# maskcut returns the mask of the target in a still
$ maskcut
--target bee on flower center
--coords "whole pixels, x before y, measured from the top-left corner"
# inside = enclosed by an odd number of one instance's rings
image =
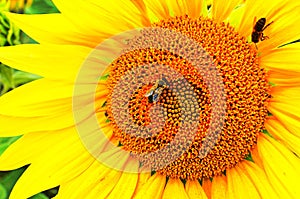
[[[155,103],[159,101],[160,96],[165,88],[169,85],[169,83],[164,76],[161,80],[157,80],[156,82],[145,95],[145,97],[148,97],[148,102],[151,103]]]

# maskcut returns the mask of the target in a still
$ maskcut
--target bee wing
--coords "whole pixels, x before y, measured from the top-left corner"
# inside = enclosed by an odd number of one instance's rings
[[[266,25],[262,30],[263,31],[275,21],[272,21]]]
[[[257,21],[257,17],[255,15],[253,23],[253,30],[254,32],[255,28]]]
[[[153,100],[153,102],[158,102],[160,94],[159,96],[159,93],[154,93],[152,98]]]
[[[145,97],[148,97],[152,95],[154,91],[154,89],[151,89],[148,91],[147,92],[145,95]]]

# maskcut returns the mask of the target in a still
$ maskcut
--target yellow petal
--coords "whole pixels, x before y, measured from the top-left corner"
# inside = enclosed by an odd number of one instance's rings
[[[105,33],[111,35],[112,35],[128,30],[144,26],[142,23],[142,18],[139,11],[132,2],[128,1],[118,1],[114,0],[108,1],[84,1],[78,0],[68,1],[58,0],[54,0],[53,3],[57,6],[61,13],[81,30],[87,34],[92,36]]]
[[[299,149],[300,143],[300,135],[299,133],[298,137],[289,132],[276,118],[272,117],[273,118],[269,118],[265,123],[265,126],[268,132],[275,138],[290,149],[292,151],[298,155],[300,158],[300,147]]]
[[[266,172],[269,181],[274,189],[281,198],[300,198],[300,194],[298,185],[298,181],[300,177],[300,170],[299,172],[300,165],[300,161],[298,157],[297,157],[290,151],[284,146],[282,145],[274,139],[263,134],[259,136],[258,143],[257,148],[258,146],[258,152],[262,162],[263,163],[263,167]]]
[[[82,91],[79,97],[85,98],[84,103],[77,103],[76,106],[72,103],[73,87],[73,83],[68,83],[56,82],[55,80],[41,79],[22,86],[8,93],[1,97],[0,104],[4,107],[0,112],[0,125],[2,126],[0,130],[0,136],[11,136],[25,134],[29,132],[46,131],[56,130],[66,128],[72,126],[77,122],[87,119],[90,115],[94,114],[94,108],[90,108],[93,104],[94,99],[90,97],[86,99],[87,92],[91,97],[90,90],[81,89]],[[80,118],[76,118],[75,122],[73,113],[80,114]],[[107,92],[102,92],[103,96]],[[101,118],[105,118],[103,114]],[[32,91],[32,94],[28,93]],[[81,87],[81,85],[76,87]]]
[[[191,181],[193,180],[187,180],[186,185],[186,191],[189,197],[189,198],[194,199],[207,199],[207,197],[203,189],[200,184],[197,180]]]
[[[243,4],[241,4],[232,11],[229,16],[225,21],[228,21],[230,25],[231,25],[236,28],[237,26],[238,28],[241,22],[241,19],[243,15],[246,11],[245,9],[245,5]]]
[[[289,103],[272,101],[269,105],[269,109],[271,113],[275,113],[273,114],[279,117],[277,118],[280,120],[284,120],[288,119],[286,117],[290,117],[294,119],[299,121],[295,123],[299,125],[300,111],[300,107],[296,107],[299,101],[295,101],[291,100]],[[280,113],[285,114],[285,117],[284,116],[280,117],[282,116],[278,116],[282,114]]]
[[[206,17],[208,15],[207,12],[207,8],[206,1],[204,0],[185,0],[185,1],[187,4],[188,15],[191,17],[196,19],[202,16]]]
[[[217,0],[213,0],[212,7],[212,17],[215,21],[220,22],[224,21],[230,14],[233,10],[239,4],[240,0],[235,0],[227,1],[225,4],[223,1]]]
[[[206,179],[206,178],[202,180],[202,187],[206,194],[208,198],[211,198],[211,194],[212,190],[211,191],[212,187],[212,183],[210,179]]]
[[[136,7],[139,11],[141,15],[142,24],[147,27],[148,26],[152,25],[151,24],[150,20],[149,19],[147,11],[146,6],[143,0],[131,0],[131,1]]]
[[[256,147],[252,149],[251,152],[252,159],[254,160],[255,164],[259,166],[262,170],[264,170],[263,161],[262,163],[262,158],[259,153],[258,151],[258,147]],[[259,136],[262,136],[263,133],[260,133]],[[260,144],[259,141],[258,144]]]
[[[193,2],[194,1],[187,2],[184,0],[168,0],[166,1],[168,5],[168,6],[171,16],[183,16],[187,14],[188,14],[188,6],[189,6],[188,4],[192,4]],[[193,5],[189,5],[191,6]]]
[[[261,45],[259,48],[261,52],[267,51],[269,49],[275,48],[282,45],[299,39],[300,30],[296,27],[300,19],[299,13],[295,11],[300,10],[300,2],[298,1],[287,1],[286,4],[271,14],[270,19],[271,20],[275,22],[272,24],[270,29],[267,28],[266,35],[270,38],[260,43]]]
[[[222,175],[223,176],[217,176],[213,178],[212,185],[212,187],[211,191],[212,189],[211,197],[214,198],[226,198],[227,186],[227,177]]]
[[[157,22],[161,20],[170,18],[170,11],[168,5],[168,0],[144,0],[144,1],[150,22],[153,23]]]
[[[278,196],[280,196],[284,198],[290,198],[290,196],[287,190],[282,186],[281,182],[277,179],[277,175],[275,173],[271,172],[269,172],[265,169],[263,161],[261,156],[258,151],[258,149],[256,150],[254,150],[254,154],[252,150],[251,154],[253,159],[256,165],[258,165],[263,171],[267,177],[268,181]],[[260,144],[259,141],[258,144]],[[279,189],[276,188],[279,187]]]
[[[239,31],[243,36],[247,37],[251,35],[255,22],[261,18],[266,18],[268,23],[274,21],[264,32],[265,36],[269,36],[269,39],[258,43],[258,48],[260,52],[271,49],[289,41],[297,39],[299,32],[295,25],[299,21],[299,17],[298,12],[296,12],[299,1],[288,1],[276,0],[272,1],[256,0],[247,0],[245,4],[247,12],[245,12],[240,25],[238,28]]]
[[[21,45],[5,47],[0,47],[0,60],[1,62],[14,68],[32,73],[45,77],[57,80],[58,79],[68,80],[73,82],[77,75],[82,64],[85,60],[91,49],[86,47],[81,46],[55,45],[48,45],[28,44],[24,44],[26,45]]]
[[[266,175],[264,171],[254,163],[249,161],[242,161],[239,165],[240,169],[244,171],[247,176],[252,182],[256,189],[260,195],[261,198],[279,198],[275,191],[269,182]]]
[[[288,86],[296,87],[300,87],[300,73],[294,72],[295,71],[291,71],[281,70],[283,69],[275,70],[273,69],[268,72],[268,78],[267,76],[268,81],[274,83],[275,85],[280,87],[281,86],[287,87]]]
[[[132,28],[133,27],[137,27],[150,26],[149,19],[144,14],[144,12],[139,12],[141,11],[137,6],[136,8],[136,3],[133,2],[136,1],[140,1],[138,0],[130,0],[130,2],[126,1],[121,2],[117,0],[110,1],[103,3],[105,2],[100,1],[88,0],[92,4],[94,4],[100,8],[107,13],[104,18],[108,21],[116,20],[114,21],[120,23],[120,19],[121,19],[125,26],[124,25],[124,29],[125,31],[128,27]]]
[[[88,193],[87,194],[85,189],[81,189],[78,191],[80,191],[79,195],[77,195],[73,198],[86,198],[90,199],[101,198],[106,198],[108,195],[118,182],[122,174],[122,172],[113,170],[111,169],[105,176],[100,179],[96,185],[90,186],[89,186],[87,190],[93,190]],[[92,177],[95,178],[95,176]],[[86,179],[81,179],[84,180]]]
[[[109,195],[107,198],[108,199],[122,198],[127,199],[128,197],[128,199],[132,198],[132,196],[135,190],[137,184],[138,178],[138,174],[139,162],[136,160],[131,159],[126,163],[126,167],[130,167],[131,172],[124,172],[116,185],[113,190]]]
[[[57,134],[54,136],[48,135],[47,138],[42,140],[38,143],[34,143],[36,150],[40,149],[36,147],[43,145],[43,144],[48,145],[47,142],[52,143],[52,145],[43,151],[39,151],[39,155],[32,158],[31,164],[29,167],[20,178],[14,187],[10,197],[13,198],[27,198],[35,194],[47,189],[57,186],[61,183],[69,180],[73,178],[88,168],[89,164],[90,166],[94,160],[94,159],[86,150],[83,146],[77,135],[76,129],[70,129],[68,133],[66,129],[65,131],[60,133],[66,135],[59,141],[57,141]],[[24,150],[23,148],[18,150]],[[50,138],[53,137],[53,140]],[[8,161],[10,161],[8,157]]]
[[[114,169],[106,166],[97,161],[94,161],[93,164],[82,173],[71,180],[67,182],[62,183],[58,194],[60,198],[85,198],[89,199],[98,198],[106,198],[110,192],[111,192],[118,182],[123,172]],[[119,157],[116,157],[120,154],[113,152],[108,152],[107,156],[113,159]],[[128,159],[128,156],[121,159],[118,159],[120,164],[124,165]]]
[[[276,0],[272,2],[265,3],[265,1],[261,0],[247,0],[245,3],[245,9],[246,11],[242,17],[239,25],[237,28],[238,32],[244,36],[247,37],[251,35],[254,26],[256,21],[258,20],[263,17],[267,19],[267,21],[271,21],[268,16],[269,11],[274,9],[274,7],[278,6],[279,3],[280,5],[280,0]],[[256,20],[255,22],[254,20],[255,18]]]
[[[254,185],[253,184],[245,174],[236,166],[237,167],[232,168],[227,170],[226,175],[228,180],[228,184],[227,197],[231,199],[240,198],[255,198],[260,199],[259,193],[257,191]]]
[[[72,112],[68,112],[64,114],[63,114],[47,116],[43,117],[19,117],[3,115],[0,115],[0,124],[1,126],[0,131],[0,135],[1,137],[5,137],[16,136],[25,134],[29,132],[39,132],[43,131],[45,132],[50,131],[57,130],[73,126],[74,124],[74,120]]]
[[[206,1],[204,0],[144,0],[144,1],[146,12],[151,23],[154,23],[163,20],[169,19],[170,17],[183,16],[187,14],[191,17],[193,18],[197,18],[201,16],[207,16],[207,10]]]
[[[261,60],[261,65],[265,68],[273,70],[281,71],[282,70],[283,72],[288,71],[300,73],[300,59],[299,55],[300,51],[300,43],[295,43],[283,47],[281,48],[274,49],[266,53],[265,55],[263,52],[260,58]]]
[[[298,106],[298,103],[300,99],[300,87],[281,87],[277,86],[273,88],[272,87],[271,93],[273,97],[270,101],[269,106],[269,110],[282,124],[288,131],[297,137],[299,137],[300,124],[299,120],[300,116],[300,110]]]
[[[166,185],[163,195],[162,199],[171,199],[176,198],[185,199],[189,199],[189,198],[184,188],[184,186],[181,180],[179,179],[169,178],[169,179]]]
[[[291,87],[286,87],[274,86],[276,87],[272,87],[271,92],[272,96],[273,96],[271,100],[273,102],[279,102],[281,103],[292,104],[296,102],[293,102],[300,99],[300,87],[295,87],[289,86]],[[295,103],[294,105],[296,105]]]
[[[70,83],[68,84],[50,80],[46,79],[40,79],[20,87],[11,91],[4,95],[0,99],[0,105],[1,107],[0,114],[5,115],[11,116],[26,117],[34,117],[49,116],[66,112],[72,112],[72,103],[73,85]]]
[[[298,170],[300,162],[299,158],[298,158],[289,150],[283,145],[281,144],[273,138],[264,134],[262,134],[259,138],[261,142],[261,143],[258,147],[258,149],[260,156],[264,159],[262,160],[264,165],[265,166],[269,164],[271,165],[271,160],[273,160],[272,164],[273,167],[274,165],[274,169],[280,169],[277,167],[288,168],[289,168],[289,171],[296,171],[297,174],[300,174],[300,171]],[[279,165],[273,164],[276,162],[283,162]],[[265,152],[270,151],[270,154]],[[284,171],[279,172],[284,174]]]
[[[299,120],[299,109],[296,104],[297,104],[295,100],[294,102],[294,106],[293,104],[287,104],[275,102],[270,103],[268,110],[281,122],[286,129],[287,129],[293,134],[298,137],[299,137],[299,131],[300,127]]]
[[[89,173],[89,175],[85,174],[75,178],[75,179],[66,183],[61,184],[60,189],[58,194],[59,198],[81,198],[92,199],[100,197],[105,198],[111,191],[117,183],[123,173],[120,172],[112,169],[106,170],[101,166],[99,166],[96,168],[92,167],[88,169],[89,170],[84,173]],[[95,171],[100,172],[100,176],[94,175],[96,173],[91,171],[92,169],[97,170]],[[85,177],[80,177],[83,176]]]
[[[138,191],[134,197],[136,199],[161,199],[164,189],[166,181],[166,177],[162,175],[156,174],[154,174],[154,175],[150,177],[148,181],[142,186],[139,192]]]
[[[146,184],[151,176],[151,172],[147,172],[148,170],[146,167],[144,172],[144,169],[142,168],[139,174],[139,178],[137,184],[134,195],[135,195],[140,192],[141,188]]]
[[[9,18],[15,25],[21,29],[31,37],[38,42],[42,44],[73,44],[85,46],[94,47],[98,45],[102,40],[108,36],[108,34],[100,33],[97,35],[91,35],[84,31],[79,29],[79,28],[69,21],[66,17],[61,14],[43,14],[29,15],[21,14],[5,13]]]
[[[48,132],[52,134],[50,136],[46,133],[29,133],[25,135],[20,138],[7,149],[5,151],[0,157],[0,170],[12,170],[23,166],[29,164],[43,152],[52,147],[53,143],[48,141],[49,139],[55,143],[70,137],[71,140],[74,136],[72,131],[66,131],[65,133],[59,132]]]
[[[0,112],[0,123],[1,127],[0,132],[0,136],[11,136],[25,134],[29,132],[48,131],[66,128],[74,125],[74,122],[72,110],[72,85],[64,85],[60,82],[56,82],[44,79],[41,79],[22,86],[12,91],[1,97],[0,102],[1,106],[5,107]]]
[[[188,15],[193,18],[198,18],[202,15],[205,15],[205,12],[207,9],[205,2],[206,1],[200,0],[168,0],[167,3],[168,3],[168,7],[170,11],[171,16],[181,16]]]
[[[293,115],[283,111],[284,110],[279,110],[279,111],[273,108],[269,108],[270,112],[275,116],[277,120],[279,120],[282,125],[291,133],[295,136],[298,137],[299,137],[300,127],[298,116],[296,117]]]

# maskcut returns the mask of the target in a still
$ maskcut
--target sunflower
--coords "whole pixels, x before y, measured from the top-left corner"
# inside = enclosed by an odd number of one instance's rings
[[[297,105],[299,98],[299,61],[300,44],[291,42],[299,39],[300,30],[296,25],[300,17],[297,11],[300,7],[299,1],[274,1],[250,0],[245,2],[216,0],[208,7],[205,1],[165,0],[99,1],[71,1],[53,0],[60,12],[56,14],[28,15],[5,13],[13,22],[39,43],[0,48],[0,61],[17,69],[37,74],[43,77],[11,91],[0,98],[0,133],[1,137],[23,135],[0,156],[0,170],[12,170],[26,165],[30,165],[17,182],[10,196],[13,199],[27,198],[44,190],[59,186],[57,198],[300,198],[300,194],[297,183],[300,176],[299,123],[300,111]]]

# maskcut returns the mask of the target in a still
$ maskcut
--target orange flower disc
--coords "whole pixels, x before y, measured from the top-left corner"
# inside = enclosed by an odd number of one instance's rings
[[[167,28],[181,33],[197,41],[210,56],[223,80],[226,96],[226,110],[225,121],[216,142],[211,150],[205,157],[199,158],[199,151],[205,139],[212,115],[211,94],[200,73],[185,58],[164,50],[149,48],[134,50],[122,55],[112,63],[107,85],[110,91],[107,102],[107,115],[113,127],[114,134],[124,149],[130,152],[140,160],[142,164],[147,165],[157,172],[173,178],[194,179],[209,178],[220,174],[227,169],[232,167],[245,158],[256,144],[258,135],[264,128],[264,123],[268,113],[267,104],[269,97],[269,85],[266,79],[266,71],[259,66],[259,59],[254,48],[228,24],[223,23],[216,23],[210,19],[204,18],[194,19],[184,16],[169,19],[152,25],[155,27]],[[173,92],[170,86],[166,86],[161,93],[157,102],[150,102],[146,95],[156,82],[139,87],[130,97],[128,109],[128,113],[135,125],[148,126],[155,117],[164,118],[165,122],[163,128],[154,135],[145,138],[128,134],[119,128],[112,113],[112,94],[113,90],[124,74],[135,68],[142,67],[146,64],[157,64],[170,66],[181,74],[187,81],[189,85],[178,80],[170,80],[172,85],[185,97],[194,91],[197,99],[195,103],[183,108],[178,101],[180,97]],[[144,154],[150,153],[163,148],[174,139],[179,128],[182,124],[182,111],[192,112],[196,106],[199,110],[199,124],[195,135],[192,139],[190,147],[174,161],[161,169],[152,158],[145,158]],[[152,115],[151,110],[155,103],[162,107],[162,114]],[[146,71],[145,76],[150,75],[154,72],[150,69]],[[197,118],[192,115],[189,121]],[[131,128],[129,123],[127,128]],[[135,42],[133,38],[132,45]]]

